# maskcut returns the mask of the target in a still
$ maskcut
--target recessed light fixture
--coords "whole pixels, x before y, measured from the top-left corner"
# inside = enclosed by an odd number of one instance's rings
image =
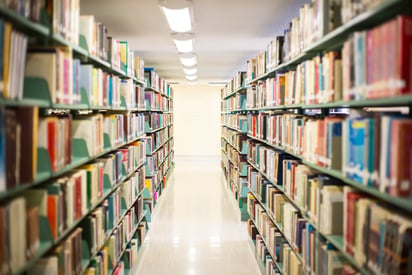
[[[194,51],[194,34],[190,33],[174,33],[173,35],[172,33],[172,38],[176,46],[178,52],[182,53],[186,53]]]
[[[209,82],[209,84],[208,82],[209,86],[216,86],[221,87],[226,85],[228,83],[226,82]]]
[[[163,6],[162,5],[162,9],[168,22],[170,29],[175,32],[187,32],[191,30],[192,26],[190,12],[189,8],[175,9],[170,9]]]
[[[188,69],[190,68],[183,68],[184,73],[187,75],[193,75],[197,74],[197,68],[195,67],[193,68]]]
[[[182,65],[186,66],[187,67],[191,67],[196,65],[197,63],[197,59],[195,54],[191,53],[184,53],[186,54],[181,54],[179,58],[180,58]]]
[[[197,79],[197,75],[186,75],[186,79],[191,81],[195,81]]]

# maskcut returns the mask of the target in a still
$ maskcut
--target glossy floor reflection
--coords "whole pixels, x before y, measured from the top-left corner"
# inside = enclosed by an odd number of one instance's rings
[[[148,235],[139,256],[139,262],[136,274],[142,274],[146,275],[153,274],[159,275],[166,274],[186,274],[190,275],[207,274],[231,274],[235,275],[246,274],[251,275],[260,273],[255,259],[249,246],[245,222],[241,223],[234,204],[222,183],[221,170],[218,162],[196,163],[181,162],[177,161],[173,176],[168,187],[155,211]]]

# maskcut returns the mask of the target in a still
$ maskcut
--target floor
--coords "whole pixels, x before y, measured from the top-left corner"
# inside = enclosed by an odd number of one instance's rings
[[[148,235],[140,253],[136,274],[149,275],[154,274],[159,275],[168,274],[189,275],[210,274],[217,275],[224,274],[237,275],[246,274],[250,275],[261,274],[249,244],[245,222],[240,222],[240,217],[232,198],[229,197],[229,192],[223,183],[223,179],[218,161],[210,162],[195,161],[190,162],[177,160],[175,169],[168,186],[154,212]]]

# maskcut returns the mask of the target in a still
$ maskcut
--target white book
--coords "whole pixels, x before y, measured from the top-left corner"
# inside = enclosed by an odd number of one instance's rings
[[[19,197],[10,202],[8,206],[9,216],[9,222],[8,220],[9,227],[10,237],[9,235],[10,243],[10,265],[12,273],[16,273],[21,267],[23,267],[26,261],[26,228],[27,230],[26,221],[26,201],[23,197]]]
[[[83,35],[85,38],[88,48],[89,53],[93,55],[96,55],[96,49],[94,43],[94,27],[95,21],[94,16],[90,15],[82,15],[78,18],[80,18],[79,23],[79,34]]]
[[[40,52],[36,53],[29,53],[27,54],[25,71],[24,75],[28,77],[38,77],[42,78],[46,80],[50,95],[51,101],[52,103],[56,103],[57,83],[57,74],[56,67],[57,57],[56,52]]]
[[[90,105],[96,105],[94,101],[92,100],[93,98],[93,65],[82,64],[79,69],[80,83],[79,82],[80,89],[84,89],[86,92],[89,102]]]
[[[49,257],[45,258],[41,258],[29,269],[28,270],[28,275],[49,274],[58,274],[58,258],[54,256]]]

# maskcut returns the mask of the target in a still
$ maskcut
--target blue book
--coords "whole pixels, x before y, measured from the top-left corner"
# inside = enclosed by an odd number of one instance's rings
[[[356,169],[353,175],[352,174],[352,179],[360,183],[363,183],[363,172],[365,168],[365,162],[364,164],[365,156],[364,158],[365,152],[365,135],[366,121],[364,118],[352,120],[352,129],[350,139],[351,137],[351,145],[353,149],[353,161],[352,168]]]
[[[109,91],[108,96],[108,104],[109,106],[113,106],[113,76],[109,76],[109,83],[108,87]]]

